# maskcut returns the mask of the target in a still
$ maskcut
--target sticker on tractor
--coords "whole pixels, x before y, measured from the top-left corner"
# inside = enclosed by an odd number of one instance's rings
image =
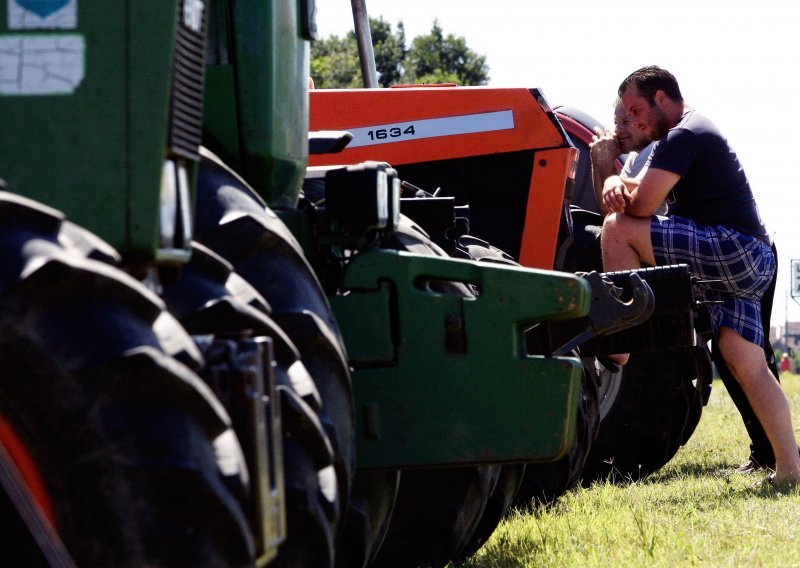
[[[425,119],[389,124],[358,128],[347,128],[354,137],[346,148],[375,145],[417,139],[439,137],[513,129],[514,125],[513,110],[500,111],[431,119]]]
[[[0,36],[0,95],[41,95],[70,94],[78,87],[84,78],[85,64],[85,41],[83,36],[78,34],[60,34],[56,35],[12,35]]]
[[[77,28],[78,0],[8,0],[8,28],[12,30],[23,29],[73,29]]]
[[[183,25],[196,33],[200,33],[202,29],[203,15],[205,8],[203,0],[184,0],[183,9]]]

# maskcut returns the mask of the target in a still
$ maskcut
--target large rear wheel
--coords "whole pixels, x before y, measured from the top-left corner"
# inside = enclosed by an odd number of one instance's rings
[[[582,482],[587,485],[595,480],[609,479],[619,482],[637,480],[663,467],[689,438],[698,423],[703,403],[701,380],[698,376],[695,349],[675,349],[634,354],[619,373],[609,373],[610,387],[606,390],[603,405],[604,414],[598,437],[586,463]]]
[[[114,267],[95,259],[114,261],[115,252],[97,238],[65,222],[58,212],[17,196],[2,194],[0,198],[0,260],[2,283],[0,294],[0,409],[2,418],[40,475],[44,494],[52,505],[52,524],[79,565],[116,564],[142,564],[166,566],[219,564],[246,565],[253,559],[253,548],[247,524],[233,487],[245,487],[244,464],[227,415],[203,382],[176,357],[199,367],[199,353],[188,335],[164,309],[163,303],[142,285]]]
[[[65,544],[71,557],[80,565],[107,565],[132,566],[144,560],[137,530],[131,530],[130,521],[134,516],[134,501],[124,471],[113,457],[113,447],[105,438],[93,418],[89,402],[78,384],[37,345],[34,339],[7,317],[1,317],[0,322],[0,414],[2,420],[0,439],[34,501]],[[15,543],[4,538],[4,558],[11,565],[28,565],[33,561],[28,550],[14,547]]]

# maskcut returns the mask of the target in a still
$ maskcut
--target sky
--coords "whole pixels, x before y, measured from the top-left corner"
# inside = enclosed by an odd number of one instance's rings
[[[402,20],[408,44],[416,36],[429,32],[436,18],[445,33],[465,37],[469,47],[488,60],[491,87],[539,87],[552,107],[562,104],[582,109],[604,123],[612,124],[613,103],[619,83],[633,70],[653,63],[671,71],[679,82],[685,101],[715,122],[736,151],[748,177],[764,221],[779,249],[779,270],[772,324],[800,320],[800,305],[789,296],[791,259],[800,259],[800,179],[792,174],[793,139],[800,134],[800,114],[797,103],[800,91],[800,48],[793,3],[785,0],[762,0],[758,2],[725,2],[718,0],[673,0],[669,2],[613,2],[605,0],[574,0],[562,3],[497,0],[490,2],[467,2],[463,0],[365,0],[371,18],[382,17],[394,27]],[[349,0],[317,0],[317,26],[321,36],[342,35],[354,27]]]

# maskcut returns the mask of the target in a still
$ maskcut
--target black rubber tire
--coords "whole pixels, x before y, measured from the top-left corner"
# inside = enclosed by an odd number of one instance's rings
[[[93,419],[90,402],[77,383],[7,316],[0,316],[0,417],[28,451],[37,471],[44,480],[45,498],[52,506],[56,531],[77,565],[108,566],[135,566],[145,561],[137,532],[129,521],[134,518],[134,501],[124,471],[112,457],[113,448]],[[35,565],[29,551],[16,547],[14,542],[6,539],[10,527],[5,525],[3,538],[4,562],[14,566]]]
[[[357,470],[354,478],[350,504],[345,521],[344,532],[337,548],[336,566],[340,568],[356,568],[366,566],[373,562],[384,541],[394,509],[400,484],[400,470]]]
[[[587,485],[596,480],[610,480],[622,483],[640,479],[664,466],[687,440],[699,420],[703,402],[696,385],[692,380],[696,372],[693,350],[677,349],[634,354],[623,368],[615,398],[601,424],[600,432],[584,467],[583,484]]]
[[[497,468],[493,485],[486,507],[473,533],[455,557],[457,561],[464,561],[474,554],[482,547],[505,517],[515,500],[522,484],[526,469],[526,464],[510,464]]]
[[[456,555],[456,559],[460,561],[466,560],[481,548],[495,530],[515,501],[524,478],[526,468],[525,464],[504,465],[495,469],[491,492],[483,513],[474,530]],[[497,264],[518,265],[510,255],[482,240],[465,234],[458,239],[456,249],[456,256],[472,260]]]
[[[386,536],[372,565],[383,567],[432,567],[443,566],[457,557],[477,528],[487,504],[492,488],[492,482],[499,466],[411,470],[403,471],[400,478],[400,487],[392,516]]]
[[[385,538],[373,562],[374,566],[442,566],[457,556],[466,545],[478,526],[486,507],[499,466],[484,466],[410,470],[401,472],[398,496]],[[405,216],[401,216],[398,232],[381,243],[383,247],[436,256],[447,256],[445,252],[431,241],[423,230]],[[446,288],[448,292],[471,296],[473,292],[461,283],[443,282],[436,285]]]
[[[334,560],[334,544],[343,532],[341,518],[348,505],[355,465],[354,413],[347,360],[337,325],[330,311],[326,296],[291,232],[250,187],[211,153],[203,150],[199,172],[196,227],[197,239],[230,263],[235,271],[267,300],[269,316],[278,324],[299,354],[299,363],[309,372],[297,398],[291,393],[294,383],[282,387],[284,411],[293,414],[295,421],[286,423],[285,440],[288,538],[280,548],[277,565],[330,565]],[[318,434],[308,439],[309,433],[317,429],[316,422],[321,426],[322,434],[332,453],[332,469],[311,455],[319,445]],[[318,467],[316,478],[306,473],[313,463]]]
[[[686,444],[695,431],[698,425],[702,415],[703,409],[707,403],[711,390],[711,383],[713,379],[713,369],[710,351],[706,345],[702,344],[693,348],[694,372],[693,374],[696,378],[693,389],[688,389],[689,393],[689,413],[680,444],[682,446]]]
[[[247,565],[253,560],[253,545],[243,511],[233,493],[246,491],[243,461],[227,415],[205,384],[174,355],[197,367],[200,354],[187,334],[167,312],[162,302],[138,282],[112,266],[91,258],[113,261],[116,255],[103,242],[64,222],[60,213],[23,198],[4,193],[0,195],[0,317],[3,337],[0,361],[14,369],[2,374],[4,401],[17,401],[3,409],[4,417],[27,445],[56,504],[56,529],[80,565],[121,564],[172,566],[197,565]],[[90,463],[91,477],[77,481],[69,468],[80,472],[84,462]],[[224,458],[231,467],[226,477],[219,466]],[[119,561],[104,562],[119,554]]]

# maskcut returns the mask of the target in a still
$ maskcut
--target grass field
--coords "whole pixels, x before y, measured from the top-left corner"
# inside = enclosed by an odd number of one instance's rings
[[[731,471],[748,456],[748,439],[740,418],[722,383],[716,380],[710,400],[695,434],[670,463],[657,473],[640,482],[624,485],[601,483],[571,491],[549,508],[533,514],[513,513],[496,531],[484,547],[462,567],[544,566],[548,567],[623,566],[800,566],[800,488],[784,494],[769,487],[753,487],[766,476],[761,474],[743,475]],[[800,376],[785,374],[782,381],[792,408],[796,436],[800,437]]]

